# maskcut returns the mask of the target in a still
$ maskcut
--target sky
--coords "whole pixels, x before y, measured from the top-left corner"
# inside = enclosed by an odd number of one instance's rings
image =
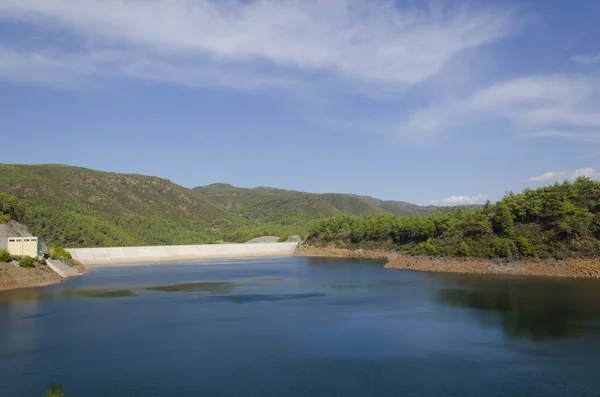
[[[268,186],[305,191],[353,193],[420,204],[448,205],[481,203],[500,199],[506,193],[583,176],[600,179],[600,2],[596,0],[498,1],[307,0],[0,0],[0,163],[67,164],[108,171],[160,176],[187,187],[223,182],[245,187]]]

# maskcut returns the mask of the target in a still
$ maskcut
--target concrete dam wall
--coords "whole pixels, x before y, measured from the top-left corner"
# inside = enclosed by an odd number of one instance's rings
[[[106,248],[81,248],[67,249],[75,259],[85,265],[96,265],[157,262],[182,261],[205,259],[218,259],[292,255],[297,245],[296,241],[289,243],[270,243],[236,244],[193,245],[177,246],[122,247]]]

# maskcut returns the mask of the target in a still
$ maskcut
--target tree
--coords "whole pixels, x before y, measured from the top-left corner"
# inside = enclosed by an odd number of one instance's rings
[[[495,255],[502,258],[507,258],[511,256],[512,255],[511,246],[508,240],[506,239],[499,239],[494,242],[494,243],[492,247],[492,250]]]
[[[501,201],[496,206],[496,211],[493,220],[495,229],[504,234],[508,236],[512,235],[514,232],[514,218],[513,214],[507,204]]]
[[[470,257],[471,255],[471,250],[468,244],[463,240],[460,245],[459,248],[459,252],[460,256],[466,257]]]
[[[516,244],[519,251],[521,255],[526,256],[533,256],[534,254],[534,250],[529,241],[526,237],[521,236],[517,239]]]

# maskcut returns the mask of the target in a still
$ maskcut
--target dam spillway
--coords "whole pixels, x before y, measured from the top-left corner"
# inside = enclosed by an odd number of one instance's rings
[[[94,265],[110,265],[178,261],[200,260],[205,259],[224,259],[258,257],[277,256],[285,256],[293,254],[298,243],[294,242],[284,243],[224,244],[196,245],[161,246],[120,247],[98,248],[75,248],[67,249],[74,259],[87,266]]]

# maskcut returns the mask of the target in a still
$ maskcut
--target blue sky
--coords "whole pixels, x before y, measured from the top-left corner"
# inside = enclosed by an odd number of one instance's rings
[[[507,191],[539,186],[582,175],[600,177],[600,1],[497,1],[259,0],[0,0],[0,163],[62,163],[110,171],[157,175],[189,187],[222,181],[245,187],[270,186],[316,192],[349,192],[425,204],[466,204],[498,199]]]

